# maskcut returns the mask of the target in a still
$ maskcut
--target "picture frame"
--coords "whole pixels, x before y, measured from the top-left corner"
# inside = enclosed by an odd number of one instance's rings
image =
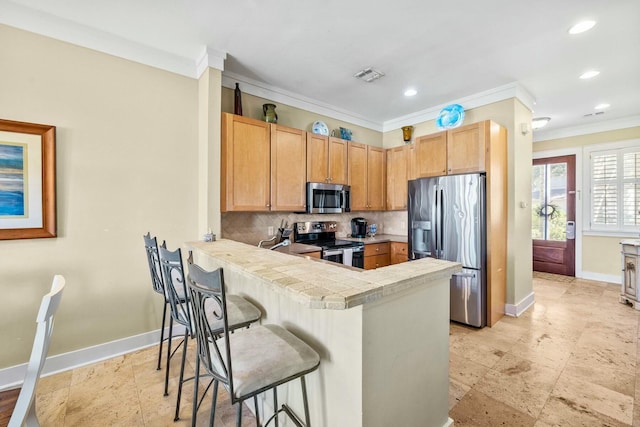
[[[0,119],[0,240],[43,238],[57,237],[56,222],[56,185],[55,126]]]

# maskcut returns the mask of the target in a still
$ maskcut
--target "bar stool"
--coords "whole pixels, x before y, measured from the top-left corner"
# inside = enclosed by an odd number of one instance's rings
[[[182,387],[183,383],[193,378],[184,379],[184,370],[186,358],[188,338],[194,336],[195,332],[193,317],[186,284],[181,252],[179,248],[174,251],[169,251],[164,243],[158,249],[159,258],[165,292],[171,308],[171,313],[169,329],[172,330],[174,320],[185,328],[184,337],[174,352],[182,345],[183,350],[174,421],[178,421]],[[261,318],[261,313],[259,309],[242,297],[237,295],[229,295],[229,331],[237,329],[247,327]],[[214,314],[215,305],[210,304],[205,307],[210,328],[217,334],[221,334],[224,330],[221,322]],[[168,343],[166,376],[165,377],[165,395],[167,394],[170,360],[173,355],[171,351],[171,337]],[[190,252],[189,259],[193,256]]]
[[[195,375],[192,426],[195,426],[199,404],[198,389],[201,364],[212,379],[206,389],[205,394],[213,382],[212,406],[208,425],[213,426],[215,413],[218,386],[221,382],[229,393],[232,405],[237,403],[236,426],[241,427],[242,405],[246,399],[253,398],[256,412],[256,424],[260,425],[257,401],[257,395],[265,391],[273,390],[274,404],[274,414],[266,421],[265,426],[274,419],[278,426],[278,415],[283,411],[297,426],[310,425],[306,387],[304,375],[318,369],[320,357],[310,346],[282,327],[275,325],[258,325],[229,335],[229,304],[225,289],[223,271],[219,269],[209,272],[190,262],[189,267],[188,283],[192,308],[194,316],[198,356]],[[301,380],[305,417],[305,425],[287,404],[278,409],[277,396],[277,386],[298,378]],[[211,305],[216,307],[214,313],[223,325],[223,333],[221,337],[211,328],[209,320]]]
[[[160,343],[158,357],[157,370],[161,370],[161,361],[163,344],[166,339],[164,335],[165,331],[166,318],[169,302],[165,293],[162,278],[158,254],[157,238],[151,236],[149,231],[144,237],[145,249],[147,257],[151,279],[152,286],[154,291],[162,295],[164,300],[164,306],[162,320]],[[165,395],[166,393],[166,386],[165,388]]]

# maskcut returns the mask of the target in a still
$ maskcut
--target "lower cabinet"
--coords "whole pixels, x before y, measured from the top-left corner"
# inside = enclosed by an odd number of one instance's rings
[[[399,242],[390,242],[390,261],[392,265],[408,261],[408,244]]]
[[[365,244],[364,257],[364,269],[366,270],[373,269],[390,265],[390,245],[389,241],[384,243],[379,243]]]
[[[301,255],[307,256],[313,258],[321,259],[321,251],[317,251],[313,252],[308,252]]]

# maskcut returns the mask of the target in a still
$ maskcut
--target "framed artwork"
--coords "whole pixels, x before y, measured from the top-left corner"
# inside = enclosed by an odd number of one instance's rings
[[[0,119],[0,240],[56,237],[55,148],[55,126],[4,120]]]

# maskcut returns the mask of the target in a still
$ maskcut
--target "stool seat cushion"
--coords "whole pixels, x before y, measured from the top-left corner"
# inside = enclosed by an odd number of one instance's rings
[[[230,294],[226,295],[228,324],[230,330],[244,327],[260,319],[262,314],[259,309],[244,298],[238,295]],[[222,333],[223,329],[223,323],[214,312],[219,312],[219,305],[212,299],[205,300],[205,308],[207,319],[213,333]]]
[[[241,398],[264,388],[281,383],[311,371],[318,366],[320,359],[319,354],[303,341],[285,329],[277,325],[258,325],[244,330],[238,331],[229,335],[231,350],[233,385],[234,392],[237,398]],[[225,357],[225,340],[221,338],[216,341],[221,353]],[[216,371],[221,372],[220,360],[213,359]],[[212,354],[216,351],[211,348]]]

